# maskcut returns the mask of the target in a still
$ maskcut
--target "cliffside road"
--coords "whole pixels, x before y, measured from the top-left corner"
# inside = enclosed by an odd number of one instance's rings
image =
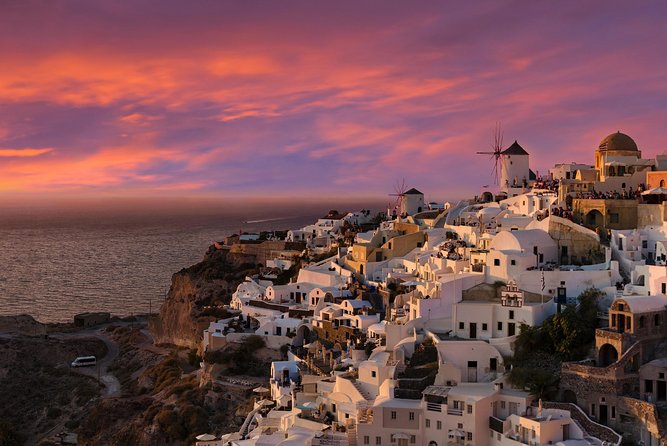
[[[94,337],[104,342],[107,348],[107,355],[103,358],[98,358],[96,367],[80,367],[70,369],[74,372],[92,377],[96,379],[99,377],[100,382],[105,385],[105,390],[104,397],[120,397],[121,387],[119,380],[112,374],[107,369],[117,357],[119,353],[118,345],[106,335],[105,329],[95,328],[97,329],[86,330],[74,333],[53,333],[48,336],[64,340],[69,339]]]

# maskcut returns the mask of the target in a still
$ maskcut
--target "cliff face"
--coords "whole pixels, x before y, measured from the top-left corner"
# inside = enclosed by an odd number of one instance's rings
[[[158,316],[150,321],[150,327],[155,343],[168,343],[190,348],[200,349],[203,330],[213,321],[224,316],[223,312],[215,307],[230,303],[232,294],[247,275],[252,275],[258,273],[255,255],[243,253],[234,253],[227,250],[210,247],[202,262],[173,274],[170,290]]]

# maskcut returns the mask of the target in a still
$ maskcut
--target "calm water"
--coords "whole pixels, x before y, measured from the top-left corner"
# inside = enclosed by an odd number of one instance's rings
[[[248,210],[231,208],[201,212],[149,212],[117,213],[101,210],[92,212],[53,210],[4,211],[0,215],[0,315],[27,313],[44,322],[69,321],[74,314],[86,311],[107,311],[119,315],[149,312],[149,304],[155,312],[169,287],[172,273],[201,260],[208,246],[215,240],[219,240],[241,229],[252,231],[297,228],[313,222],[327,206],[317,209],[312,206],[287,210],[269,206]]]

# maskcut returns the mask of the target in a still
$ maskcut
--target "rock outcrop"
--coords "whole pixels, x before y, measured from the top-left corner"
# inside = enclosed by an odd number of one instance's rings
[[[200,348],[204,329],[213,321],[224,316],[221,306],[230,302],[232,294],[246,276],[255,274],[259,271],[255,255],[231,252],[227,249],[221,249],[211,246],[201,262],[175,273],[172,277],[172,283],[166,299],[160,310],[159,315],[151,320],[150,329],[156,344],[165,343],[196,349]]]

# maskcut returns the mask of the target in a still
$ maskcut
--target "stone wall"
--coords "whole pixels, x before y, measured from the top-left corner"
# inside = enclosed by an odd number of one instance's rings
[[[601,440],[606,441],[614,445],[619,445],[621,441],[621,436],[611,429],[607,427],[594,422],[578,407],[575,405],[570,403],[550,402],[543,402],[543,408],[559,409],[569,411],[572,419],[576,421],[581,428],[585,430],[588,434]]]

